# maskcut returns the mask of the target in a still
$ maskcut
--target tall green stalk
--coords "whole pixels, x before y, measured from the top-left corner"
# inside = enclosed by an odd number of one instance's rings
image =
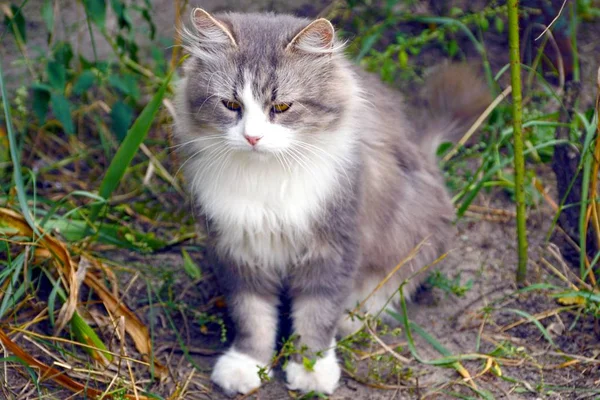
[[[522,98],[521,75],[520,53],[519,46],[519,4],[518,0],[508,0],[508,24],[510,65],[513,105],[512,110],[513,116],[514,158],[515,180],[515,188],[517,211],[517,233],[518,255],[518,265],[516,277],[517,284],[520,286],[524,284],[526,276],[528,255],[527,254],[528,244],[527,240],[524,178],[525,166],[523,148],[522,119]]]

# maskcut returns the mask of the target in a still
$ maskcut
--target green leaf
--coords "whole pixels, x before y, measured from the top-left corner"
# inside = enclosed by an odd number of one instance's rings
[[[192,259],[186,250],[182,248],[182,253],[184,269],[191,279],[195,281],[199,280],[203,276],[200,268]]]
[[[66,84],[66,69],[64,65],[56,61],[52,61],[47,64],[47,69],[48,79],[51,86],[59,91],[63,92]]]
[[[52,33],[54,30],[54,12],[53,1],[51,0],[45,0],[42,6],[41,12],[42,18],[44,22],[48,31],[48,32]]]
[[[160,107],[172,75],[171,73],[166,79],[153,97],[136,120],[126,136],[110,164],[100,187],[99,193],[104,199],[108,199],[119,184],[124,175],[127,168],[133,159],[141,144],[145,138]],[[101,209],[101,205],[93,208],[91,213],[90,220],[95,221]]]
[[[464,12],[461,8],[457,7],[452,7],[449,12],[449,15],[452,17],[458,17],[464,14]]]
[[[447,153],[454,145],[452,142],[442,142],[438,147],[436,152],[436,156],[441,157]]]
[[[126,104],[121,101],[117,101],[113,106],[110,114],[111,118],[111,128],[113,132],[120,141],[124,139],[131,124],[133,120],[134,114],[133,109]]]
[[[35,114],[41,126],[46,122],[46,117],[48,112],[50,99],[50,92],[46,90],[39,88],[33,88],[33,102],[32,107]]]
[[[150,40],[154,40],[156,32],[156,27],[153,21],[148,8],[146,8],[141,11],[141,14],[144,20],[148,23],[150,30]]]
[[[73,88],[73,93],[77,95],[81,95],[82,93],[86,91],[94,84],[96,77],[94,73],[90,70],[85,70],[79,77],[76,82]]]
[[[380,37],[381,36],[381,32],[382,31],[378,30],[363,40],[362,39],[362,43],[360,51],[356,58],[356,61],[359,61],[366,56]]]
[[[71,115],[71,107],[69,101],[61,94],[55,93],[51,93],[51,103],[53,111],[56,117],[62,125],[65,132],[71,135],[74,134],[75,129]]]
[[[113,360],[113,356],[109,353],[107,348],[101,339],[85,320],[75,311],[70,322],[71,328],[73,333],[79,342],[93,347],[94,348],[86,347],[84,348],[93,358],[99,359],[99,354],[106,358],[109,362]]]
[[[57,62],[61,63],[65,68],[69,68],[70,63],[73,57],[73,51],[70,43],[66,42],[57,42],[53,49],[53,59]]]
[[[139,99],[140,94],[137,80],[134,76],[130,75],[124,75],[122,76],[113,74],[108,77],[108,82],[112,87],[116,89],[123,94],[127,96],[131,96],[135,100]]]
[[[447,48],[448,54],[450,57],[454,57],[458,51],[458,44],[456,40],[450,40],[448,43]]]
[[[118,75],[113,75],[108,76],[108,83],[114,88],[118,90],[122,93],[126,95],[130,94],[129,93],[129,88],[127,83],[124,79],[124,78]]]
[[[305,370],[309,371],[314,372],[314,367],[316,363],[317,359],[310,359],[306,357],[303,357],[302,360],[303,365]]]
[[[95,238],[99,243],[111,245],[144,253],[149,253],[166,247],[170,243],[156,238],[153,234],[149,233],[137,232],[126,226],[108,223],[104,223],[99,229]],[[56,229],[68,242],[75,242],[83,239],[89,227],[86,221],[79,220],[59,219],[50,219],[44,224],[44,228],[49,229]]]
[[[409,58],[407,53],[405,50],[401,50],[398,55],[398,61],[400,68],[404,69],[408,66],[408,62]]]
[[[118,24],[120,29],[126,28],[130,31],[133,25],[131,18],[128,13],[125,5],[123,1],[119,0],[111,0],[111,5],[117,17]]]
[[[156,46],[152,46],[150,50],[152,58],[155,63],[154,72],[159,76],[164,76],[167,70],[167,66],[166,59],[161,47]],[[170,47],[170,45],[165,45],[164,48]]]
[[[101,30],[105,30],[106,10],[106,0],[83,0],[83,2],[87,15]]]
[[[488,19],[483,16],[482,16],[479,22],[479,24],[482,30],[485,32],[489,29],[489,23]]]
[[[5,24],[10,30],[13,35],[18,36],[26,43],[27,42],[26,31],[26,24],[21,8],[15,5],[11,5],[10,9],[12,14],[12,19],[5,15]]]
[[[503,33],[504,29],[504,22],[500,17],[496,17],[494,22],[495,24],[496,31],[499,33]]]

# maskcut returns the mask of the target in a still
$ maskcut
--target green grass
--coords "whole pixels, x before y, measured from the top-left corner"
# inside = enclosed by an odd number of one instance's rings
[[[20,58],[0,61],[0,86],[3,104],[3,128],[0,132],[0,255],[0,306],[0,334],[8,354],[0,360],[0,369],[11,372],[0,388],[5,396],[15,396],[28,381],[32,398],[64,398],[77,389],[105,398],[182,398],[211,390],[197,354],[213,354],[228,337],[223,305],[202,256],[203,241],[195,232],[193,216],[184,206],[181,176],[171,177],[180,164],[170,148],[171,118],[162,106],[171,96],[178,77],[179,54],[170,60],[167,51],[177,40],[161,36],[152,18],[151,1],[89,0],[78,2],[85,18],[81,27],[90,39],[89,59],[79,52],[75,37],[57,41],[64,16],[51,0],[44,1],[41,11],[48,52],[39,51],[32,45],[31,16],[20,11],[25,3],[12,5],[3,38]],[[474,306],[465,311],[477,321],[477,340],[471,352],[453,353],[431,327],[412,321],[410,307],[404,302],[398,314],[399,328],[389,327],[376,316],[357,315],[366,328],[338,342],[338,351],[347,374],[357,382],[381,390],[399,390],[433,397],[441,395],[458,398],[494,398],[497,384],[515,391],[542,394],[595,391],[589,387],[570,388],[545,380],[540,365],[594,366],[588,353],[572,354],[550,321],[558,315],[564,323],[563,335],[584,334],[600,315],[596,268],[599,256],[588,253],[586,235],[574,239],[580,262],[574,269],[553,249],[528,264],[527,288],[493,297],[483,306]],[[581,154],[578,170],[582,179],[582,202],[564,207],[564,200],[553,197],[558,209],[543,214],[549,225],[546,237],[559,234],[556,221],[563,208],[578,207],[578,231],[600,236],[600,223],[596,203],[599,146],[596,140],[598,119],[592,106],[577,103],[571,120],[561,120],[562,94],[557,73],[542,50],[552,42],[548,40],[520,66],[525,72],[522,113],[524,172],[516,174],[512,164],[521,151],[513,142],[512,98],[499,101],[480,130],[479,140],[450,154],[451,145],[441,145],[439,155],[457,212],[456,224],[463,226],[485,220],[489,223],[512,224],[515,198],[520,200],[530,214],[546,209],[555,192],[541,193],[539,187],[553,188],[550,166],[556,145],[568,144]],[[477,60],[493,94],[500,94],[509,80],[508,48],[495,44],[507,36],[507,6],[494,2],[477,12],[450,6],[436,15],[415,15],[414,0],[381,1],[338,1],[328,14],[350,41],[348,56],[392,85],[411,90],[422,83],[428,54],[456,61]],[[430,285],[445,292],[440,302],[455,302],[473,294],[489,267],[483,259],[480,272],[472,276],[466,271],[432,272]],[[581,43],[580,30],[598,21],[600,10],[594,1],[579,0],[563,11],[573,44]],[[288,340],[273,362],[280,367],[292,354],[303,353]],[[426,379],[442,369],[450,369],[452,378],[433,382]],[[52,382],[40,372],[58,369],[67,380]],[[573,80],[581,79],[580,54],[574,49]],[[7,83],[5,72],[16,67],[24,78]],[[547,359],[526,354],[542,349],[559,354]],[[555,129],[568,126],[569,139],[555,139]],[[164,366],[177,369],[180,361],[192,366],[170,375]],[[522,18],[537,18],[535,9],[521,9]],[[506,263],[507,277],[516,274],[517,263]],[[107,26],[107,14],[119,17],[116,26]],[[87,267],[85,281],[76,272]],[[504,56],[500,65],[494,55],[500,51]],[[108,53],[98,46],[104,40],[108,45]],[[545,305],[544,311],[537,310],[532,303]],[[528,337],[524,343],[515,331]],[[35,365],[29,355],[45,365]]]

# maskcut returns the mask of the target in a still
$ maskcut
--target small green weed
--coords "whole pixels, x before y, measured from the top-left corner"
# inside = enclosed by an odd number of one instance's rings
[[[453,294],[459,297],[463,296],[472,288],[473,284],[473,279],[470,279],[463,283],[462,284],[461,274],[460,272],[456,273],[453,278],[448,277],[447,275],[440,271],[435,271],[427,278],[427,283],[433,287],[438,288],[442,290],[448,294]]]

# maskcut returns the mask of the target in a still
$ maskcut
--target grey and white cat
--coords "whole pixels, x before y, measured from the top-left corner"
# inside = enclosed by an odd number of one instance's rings
[[[434,72],[429,78],[430,110],[428,123],[418,124],[405,116],[401,96],[349,63],[329,21],[322,19],[311,21],[286,15],[229,13],[212,16],[200,8],[192,13],[193,28],[186,33],[187,59],[177,99],[176,138],[186,159],[184,169],[193,201],[199,208],[208,230],[209,246],[237,333],[233,345],[215,364],[211,379],[229,393],[246,393],[260,386],[259,368],[269,365],[275,349],[280,294],[284,289],[291,296],[293,327],[300,347],[307,347],[309,357],[321,354],[310,371],[297,359],[290,360],[285,371],[290,389],[333,393],[341,375],[335,354],[336,334],[349,333],[361,326],[343,311],[354,309],[418,243],[426,239],[428,244],[365,303],[362,312],[377,313],[393,297],[401,282],[442,254],[452,233],[453,209],[435,162],[435,144],[458,135],[489,102],[486,87],[466,67],[451,67]],[[407,287],[408,295],[422,282],[419,276]]]

